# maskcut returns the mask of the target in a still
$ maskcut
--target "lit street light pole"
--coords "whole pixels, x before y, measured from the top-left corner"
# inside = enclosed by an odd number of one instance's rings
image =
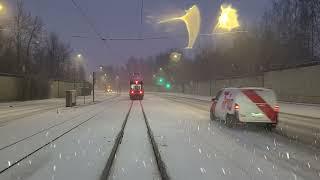
[[[74,84],[74,88],[76,91],[76,73],[78,65],[78,64],[82,59],[82,55],[81,54],[77,54],[76,59],[75,57],[74,68],[74,74],[73,72],[74,78],[73,76]]]

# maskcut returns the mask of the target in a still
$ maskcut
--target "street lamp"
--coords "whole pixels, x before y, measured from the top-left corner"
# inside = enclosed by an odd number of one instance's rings
[[[76,73],[78,72],[76,72],[78,68],[78,66],[80,63],[84,63],[83,59],[82,58],[82,53],[81,55],[80,53],[76,55],[76,58],[74,58],[75,63],[74,61],[73,65],[74,63],[74,75],[73,79],[74,83],[74,89],[76,89],[76,75],[77,77]]]
[[[171,62],[172,61],[176,62],[180,61],[182,55],[180,53],[176,52],[172,52],[170,55]]]
[[[0,3],[0,12],[4,11],[4,5]]]

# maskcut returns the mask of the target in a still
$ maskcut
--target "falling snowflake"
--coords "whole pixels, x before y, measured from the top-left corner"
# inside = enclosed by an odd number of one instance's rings
[[[223,174],[226,175],[226,172],[224,168],[222,168]]]
[[[201,173],[203,174],[207,173],[206,172],[205,168],[200,168]]]
[[[292,173],[292,174],[294,178],[294,180],[297,180],[297,175],[294,173]]]

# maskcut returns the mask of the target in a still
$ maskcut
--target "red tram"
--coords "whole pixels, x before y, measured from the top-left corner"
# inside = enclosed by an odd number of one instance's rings
[[[130,78],[130,86],[129,95],[131,100],[142,100],[144,96],[143,81],[143,80],[140,74],[138,73],[133,73]]]

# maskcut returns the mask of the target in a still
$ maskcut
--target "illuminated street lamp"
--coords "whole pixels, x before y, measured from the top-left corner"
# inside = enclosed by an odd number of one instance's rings
[[[180,53],[176,52],[172,52],[170,55],[170,60],[176,62],[180,61],[182,55]]]
[[[77,57],[80,58],[83,56],[80,54],[78,54]]]
[[[0,12],[3,12],[4,10],[4,5],[0,3]]]
[[[163,70],[160,66],[159,70],[162,71]]]

